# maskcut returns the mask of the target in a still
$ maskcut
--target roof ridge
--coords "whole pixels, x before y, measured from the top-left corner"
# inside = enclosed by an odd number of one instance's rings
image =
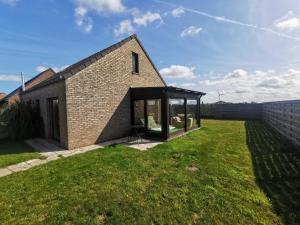
[[[73,73],[72,69],[76,69],[73,67],[79,66],[83,64],[88,63],[86,61],[90,60],[95,57],[98,59],[111,52],[119,47],[130,40],[131,40],[138,37],[136,36],[138,35],[134,34],[126,38],[97,52],[80,60],[73,64],[63,70],[59,72],[58,72],[56,77],[63,75],[66,75],[66,73],[71,72],[72,74],[73,75],[79,71],[76,71]],[[90,62],[89,66],[91,64]]]
[[[53,76],[44,81],[30,89],[30,90],[25,91],[25,93],[39,88],[57,82],[57,81],[65,79],[73,75],[74,75],[80,71],[111,52],[120,47],[124,44],[133,39],[135,39],[139,42],[136,34],[133,34],[126,38],[125,38],[118,42],[93,54],[78,61],[61,71],[57,73]]]
[[[164,83],[166,87],[167,85],[160,74],[147,52],[138,38],[136,34],[133,34],[128,37],[114,44],[95,53],[78,61],[61,71],[57,73],[53,76],[46,80],[35,86],[29,90],[25,91],[25,93],[51,84],[57,82],[61,80],[65,80],[71,76],[76,74],[90,65],[108,54],[117,49],[126,43],[133,39],[135,39],[138,43],[146,55],[155,70],[163,83]]]
[[[29,83],[33,81],[35,79],[42,75],[46,72],[49,71],[53,71],[56,75],[56,72],[51,68],[49,68],[41,72],[40,73],[33,77],[29,80],[25,82],[25,86]],[[20,85],[20,86],[11,92],[6,95],[5,99],[10,97],[11,96],[19,90],[23,89],[22,88],[22,85]]]

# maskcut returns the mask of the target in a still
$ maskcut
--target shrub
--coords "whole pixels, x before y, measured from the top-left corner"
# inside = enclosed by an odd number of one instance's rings
[[[38,110],[34,107],[29,106],[22,102],[17,102],[6,109],[1,115],[1,119],[2,123],[6,125],[7,132],[9,137],[14,140],[20,140],[25,139],[42,136],[43,126],[43,121],[39,114]]]

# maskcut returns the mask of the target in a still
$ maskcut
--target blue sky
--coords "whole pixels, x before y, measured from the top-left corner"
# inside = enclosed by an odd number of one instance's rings
[[[260,102],[273,100],[296,99],[300,97],[300,2],[296,0],[275,1],[271,0],[252,0],[174,1],[103,0],[45,0],[41,1],[33,0],[0,0],[0,91],[8,93],[20,85],[19,75],[22,71],[28,80],[46,68],[51,67],[58,71],[73,63],[116,42],[133,33],[137,33],[143,44],[168,84],[181,87],[207,92],[208,94],[203,100],[207,102],[213,102],[218,100],[218,93],[223,94],[222,100],[236,102],[245,101],[249,102],[254,101]]]

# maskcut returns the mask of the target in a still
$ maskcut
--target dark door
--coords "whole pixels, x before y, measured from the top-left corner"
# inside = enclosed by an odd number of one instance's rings
[[[49,110],[50,116],[49,114],[50,120],[50,134],[51,138],[52,138],[58,141],[60,140],[60,134],[59,117],[59,103],[58,98],[51,98],[53,99],[49,99]]]

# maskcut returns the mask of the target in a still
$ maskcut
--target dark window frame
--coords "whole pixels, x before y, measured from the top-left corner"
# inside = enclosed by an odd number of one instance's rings
[[[139,63],[139,54],[135,52],[132,52],[132,73],[135,74],[139,74],[140,70]]]
[[[130,87],[131,97],[131,105],[132,109],[131,112],[132,124],[134,124],[133,119],[134,115],[133,106],[133,100],[142,100],[161,99],[161,115],[162,133],[157,133],[149,132],[146,128],[145,133],[145,136],[152,139],[165,140],[178,136],[169,132],[169,100],[173,98],[181,98],[179,99],[185,98],[185,105],[184,103],[185,110],[185,118],[187,118],[187,114],[186,110],[187,106],[187,100],[197,100],[197,112],[196,117],[198,126],[193,129],[197,129],[201,126],[200,115],[200,107],[201,97],[206,93],[199,92],[183,89],[171,87],[140,87],[134,88]],[[147,105],[145,102],[145,116],[147,113]],[[147,115],[144,120],[147,128]],[[188,131],[186,127],[184,132]],[[187,121],[184,122],[187,124]]]

